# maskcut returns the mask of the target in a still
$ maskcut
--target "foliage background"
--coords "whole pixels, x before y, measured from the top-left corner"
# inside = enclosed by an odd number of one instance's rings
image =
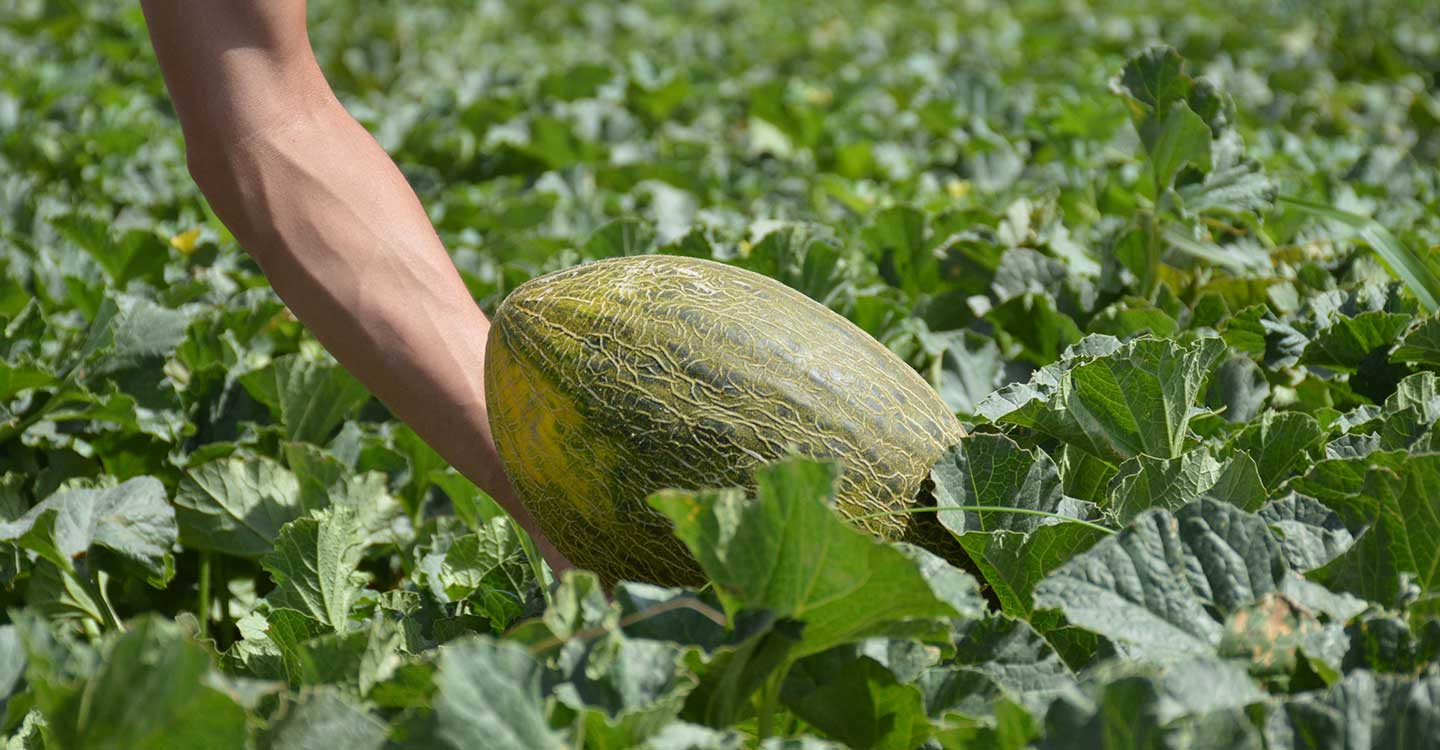
[[[183,145],[133,3],[13,0],[0,13],[0,572],[5,582],[0,668],[7,747],[635,747],[1433,747],[1440,743],[1440,459],[1436,458],[1440,212],[1440,9],[1431,3],[705,2],[310,2],[313,40],[332,85],[410,177],[475,296],[487,309],[522,280],[587,259],[656,251],[723,259],[776,277],[850,317],[921,370],[976,432],[935,468],[938,499],[973,509],[939,514],[970,556],[971,576],[924,552],[859,538],[824,508],[833,466],[795,461],[769,469],[754,500],[719,491],[674,492],[654,500],[704,560],[714,584],[702,594],[626,583],[608,601],[588,575],[541,586],[517,533],[488,501],[394,420],[307,337],[204,204],[185,173]],[[803,553],[812,543],[847,551],[815,570]],[[755,588],[760,579],[791,581],[808,596]],[[801,509],[784,529],[767,510],[783,502]],[[733,534],[687,519],[740,518]]]

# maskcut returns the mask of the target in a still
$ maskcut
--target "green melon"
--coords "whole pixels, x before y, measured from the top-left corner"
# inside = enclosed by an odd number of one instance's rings
[[[714,262],[674,256],[639,256],[600,261],[540,277],[513,290],[493,316],[484,374],[492,432],[507,473],[548,538],[573,562],[606,578],[688,585],[704,580],[690,555],[671,534],[668,520],[644,503],[658,489],[751,485],[756,467],[789,454],[838,459],[843,465],[836,507],[850,518],[908,506],[918,494],[932,464],[963,435],[960,424],[933,389],[907,364],[847,319],[771,278]],[[857,522],[868,531],[888,539],[914,538],[925,521],[912,514]]]

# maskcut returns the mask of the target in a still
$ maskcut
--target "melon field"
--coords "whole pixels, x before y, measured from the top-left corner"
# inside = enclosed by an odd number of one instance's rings
[[[860,440],[853,455],[800,455],[762,464],[742,486],[714,487],[684,469],[725,455],[652,445],[634,468],[680,478],[596,543],[622,550],[656,528],[679,559],[636,556],[649,581],[547,568],[517,525],[342,369],[290,313],[201,197],[135,2],[2,0],[0,22],[0,726],[5,750],[317,749],[598,750],[1161,748],[1440,749],[1440,4],[1415,2],[1074,2],[1039,0],[497,2],[310,0],[311,37],[330,84],[410,179],[478,304],[489,313],[525,281],[592,261],[655,253],[718,262],[771,278],[854,323],[932,389],[966,434],[924,467],[914,502],[864,517],[838,512],[849,468],[882,446]],[[628,470],[608,454],[547,455],[538,484]],[[913,417],[914,405],[865,413],[860,388],[810,417],[886,426]],[[866,532],[924,516],[932,535],[893,542]],[[758,365],[712,341],[697,346],[757,378]],[[645,308],[611,312],[646,323]]]

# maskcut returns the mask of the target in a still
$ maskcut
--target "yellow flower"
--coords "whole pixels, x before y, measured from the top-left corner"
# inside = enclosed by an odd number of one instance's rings
[[[170,238],[170,245],[175,249],[184,255],[188,256],[195,251],[200,236],[201,230],[197,227],[176,235]]]
[[[970,181],[952,178],[947,181],[946,187],[948,192],[952,198],[958,200],[969,194],[971,187]]]

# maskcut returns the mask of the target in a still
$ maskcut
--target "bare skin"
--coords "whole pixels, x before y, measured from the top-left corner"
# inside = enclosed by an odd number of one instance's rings
[[[555,571],[572,567],[544,537],[516,495],[496,453],[488,423],[483,374],[488,321],[470,295],[410,185],[378,143],[345,111],[326,81],[308,41],[305,0],[141,0],[151,38],[184,132],[189,171],[215,211],[264,272],[278,295],[334,357],[454,467],[494,497],[533,537]]]

